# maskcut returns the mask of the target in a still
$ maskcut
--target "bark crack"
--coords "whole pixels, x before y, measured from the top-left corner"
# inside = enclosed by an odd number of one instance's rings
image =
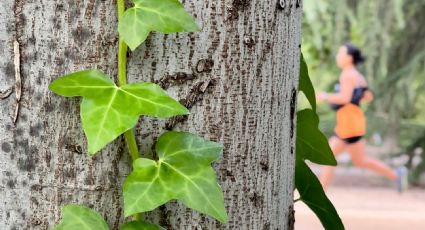
[[[206,81],[201,81],[197,83],[194,85],[186,96],[186,97],[180,100],[180,103],[184,105],[187,109],[191,109],[196,103],[202,101],[205,93],[209,93],[208,89],[210,89],[217,84],[218,79],[210,79]],[[173,130],[174,127],[179,123],[181,123],[188,119],[188,115],[184,115],[182,116],[177,116],[173,118],[172,118],[166,123],[165,128],[167,130]]]
[[[1,92],[0,90],[0,98],[1,100],[6,99],[11,95],[13,91],[13,87],[9,87],[11,88],[4,90],[6,91]]]
[[[20,67],[21,69],[20,54],[20,45],[19,43],[16,39],[14,42],[14,56],[15,76],[15,96],[16,94],[15,110],[13,119],[13,123],[16,124],[20,109],[20,103],[22,92],[22,87],[21,74]]]
[[[288,230],[294,230],[295,224],[295,211],[293,205],[290,205],[288,209],[289,209],[288,212],[288,217],[287,222]]]
[[[182,72],[178,72],[174,74],[168,74],[163,77],[159,80],[154,83],[156,83],[162,87],[160,88],[166,89],[170,87],[171,86],[178,85],[182,84],[187,81],[193,80],[197,77],[195,74]]]
[[[20,49],[23,26],[24,26],[24,16],[22,12],[24,1],[22,0],[16,0],[14,6],[15,28],[15,38],[13,44],[14,59],[15,81],[15,93],[16,99],[14,112],[12,120],[15,126],[19,115],[20,108],[20,104],[22,93],[21,62],[21,49]]]
[[[89,186],[81,187],[83,186],[64,185],[44,184],[34,184],[29,188],[33,191],[40,191],[44,189],[55,189],[63,191],[70,191],[89,192],[94,192],[111,191],[116,190],[116,187],[112,186],[99,185],[95,186]]]

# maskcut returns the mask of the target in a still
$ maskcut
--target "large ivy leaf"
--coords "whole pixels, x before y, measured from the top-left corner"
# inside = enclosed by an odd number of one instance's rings
[[[295,184],[298,191],[301,197],[300,198],[318,217],[323,225],[324,229],[337,230],[343,230],[344,226],[335,208],[331,202],[327,197],[319,181],[315,175],[301,157],[297,157],[296,163],[295,178]]]
[[[159,138],[155,148],[159,158],[158,161],[142,158],[135,161],[133,165],[133,172],[127,177],[123,187],[124,192],[125,216],[129,216],[133,214],[152,210],[161,205],[171,200],[175,199],[179,200],[189,207],[198,211],[209,215],[217,219],[222,222],[227,222],[228,218],[224,205],[224,200],[222,191],[216,180],[216,175],[211,165],[212,162],[219,158],[222,148],[220,144],[205,140],[193,134],[181,132],[166,132]]]
[[[303,160],[307,159],[318,164],[332,165],[336,165],[337,163],[329,146],[327,138],[323,134],[318,127],[319,123],[319,119],[316,113],[316,101],[314,88],[311,81],[308,73],[308,69],[302,54],[301,53],[299,88],[305,95],[311,105],[312,109],[305,109],[297,113],[297,128],[296,151],[295,184],[300,194],[300,199],[317,215],[325,229],[331,229],[340,230],[344,228],[343,224],[333,205],[327,197],[318,179]]]
[[[299,90],[302,91],[307,98],[313,110],[316,111],[316,104],[315,91],[312,83],[309,76],[307,64],[306,63],[302,53],[301,52],[300,69],[299,86]]]
[[[91,209],[84,206],[78,205],[67,205],[62,208],[62,220],[60,224],[55,227],[54,230],[76,230],[74,229],[83,230],[110,230],[107,224],[101,215]]]
[[[165,228],[162,228],[162,227],[155,224],[150,223],[146,221],[132,221],[120,227],[120,230],[165,230]]]
[[[313,110],[309,109],[298,111],[297,116],[297,132],[296,147],[297,155],[303,159],[307,159],[315,163],[326,165],[336,165],[337,163],[330,147],[329,146],[328,141],[325,135],[320,131],[318,127],[319,123],[319,119],[317,115]]]
[[[93,155],[107,144],[129,129],[133,128],[136,124],[140,115],[145,115],[164,118],[179,115],[183,115],[188,113],[187,109],[169,96],[158,85],[151,83],[140,83],[128,84],[120,87],[116,86],[110,78],[103,73],[97,70],[85,70],[64,76],[54,81],[50,84],[49,89],[60,95],[69,97],[76,96],[80,96],[84,97],[80,110],[82,125],[88,140],[88,152]]]
[[[131,50],[135,50],[138,46],[144,42],[151,31],[155,31],[164,33],[187,32],[195,32],[200,30],[199,28],[192,18],[185,10],[182,4],[177,0],[133,0],[134,3],[134,7],[128,9],[124,14],[120,20],[118,29],[121,36]]]

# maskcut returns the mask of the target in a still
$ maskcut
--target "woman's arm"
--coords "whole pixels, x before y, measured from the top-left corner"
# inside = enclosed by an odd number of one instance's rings
[[[373,92],[372,91],[368,89],[368,90],[365,91],[363,96],[361,100],[363,102],[367,102],[367,103],[371,102],[374,98]]]
[[[326,101],[332,104],[346,104],[350,102],[352,97],[353,91],[354,90],[356,85],[356,81],[355,76],[346,74],[343,74],[340,79],[340,92],[338,93],[334,93],[330,94],[326,93],[320,93],[317,95],[318,101]]]

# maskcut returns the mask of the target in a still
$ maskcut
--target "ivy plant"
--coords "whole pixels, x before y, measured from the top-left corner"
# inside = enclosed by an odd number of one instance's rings
[[[175,199],[182,201],[186,206],[207,214],[223,222],[227,222],[227,217],[225,209],[223,205],[224,201],[223,195],[217,182],[215,173],[210,164],[219,157],[222,149],[221,145],[214,142],[208,141],[190,133],[176,132],[171,131],[164,134],[158,139],[155,150],[159,157],[158,161],[142,158],[137,159],[133,164],[133,171],[127,178],[124,185],[124,195],[125,213],[127,216],[141,212],[149,211],[165,203],[170,200]],[[158,191],[165,191],[160,195],[158,195]]]
[[[119,87],[107,76],[99,70],[86,70],[63,76],[50,84],[50,89],[57,94],[64,96],[82,96],[83,98],[81,105],[81,119],[83,128],[87,137],[89,154],[93,155],[108,144],[126,131],[134,127],[136,124],[140,115],[146,115],[155,117],[164,118],[180,115],[188,114],[188,110],[183,106],[172,98],[167,95],[165,91],[155,84],[146,82],[140,83],[127,84]]]
[[[109,228],[107,224],[101,215],[91,209],[84,206],[78,205],[68,205],[62,208],[62,216],[63,218],[61,223],[54,228],[54,230],[65,230],[69,229],[90,230],[95,230],[93,229],[102,230],[108,230]]]
[[[80,108],[82,126],[87,139],[89,156],[92,156],[118,137],[123,134],[125,138],[133,164],[133,170],[126,179],[123,187],[124,201],[124,213],[126,217],[133,216],[133,220],[121,226],[121,230],[145,229],[150,230],[164,229],[158,225],[143,220],[141,213],[151,211],[171,200],[177,200],[189,207],[200,212],[208,215],[224,223],[228,221],[227,213],[225,208],[223,193],[216,179],[216,174],[211,165],[216,160],[221,156],[222,148],[221,144],[206,140],[194,134],[183,132],[167,131],[160,136],[156,144],[157,159],[152,159],[140,157],[134,132],[134,128],[140,116],[148,116],[162,118],[189,114],[188,109],[167,94],[160,86],[149,82],[127,83],[127,48],[134,50],[143,43],[152,31],[166,33],[199,31],[199,27],[178,0],[133,0],[134,6],[125,10],[125,0],[117,0],[119,24],[118,69],[118,85],[108,76],[101,71],[96,69],[84,70],[62,76],[51,83],[49,89],[59,95],[67,97],[83,97]],[[72,204],[65,206],[62,210],[62,220],[54,229],[61,230],[81,229],[86,230],[98,230],[109,229],[104,219],[96,212],[84,206]]]
[[[197,24],[193,20],[191,16],[185,10],[178,0],[133,0],[134,6],[126,11],[120,20],[118,30],[123,39],[130,48],[131,50],[135,50],[139,45],[143,43],[151,31],[155,31],[164,33],[187,32],[195,32],[200,30]]]
[[[300,195],[299,199],[307,205],[317,216],[325,229],[343,230],[344,226],[335,208],[331,202],[327,197],[318,179],[305,162],[307,160],[318,164],[335,166],[337,163],[335,159],[326,137],[319,129],[319,119],[316,112],[316,102],[314,89],[308,73],[308,68],[301,53],[300,68],[300,73],[299,88],[306,96],[311,105],[312,109],[306,109],[297,112],[297,125],[296,148],[295,183],[295,187],[298,191]]]

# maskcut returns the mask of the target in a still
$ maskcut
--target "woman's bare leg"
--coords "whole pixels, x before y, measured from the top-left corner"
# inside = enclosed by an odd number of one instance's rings
[[[391,169],[391,168],[381,161],[377,159],[370,157],[366,155],[366,146],[364,140],[362,140],[355,143],[348,145],[347,146],[347,150],[351,157],[353,164],[358,167],[367,169],[372,171],[391,180],[396,180],[397,176],[397,175],[394,170]]]
[[[320,177],[320,181],[324,189],[330,184],[333,178],[335,167],[333,166],[324,166],[321,173]],[[337,137],[334,136],[329,139],[329,144],[332,150],[335,157],[336,158],[337,156],[343,152],[347,145],[344,141],[341,140]]]

